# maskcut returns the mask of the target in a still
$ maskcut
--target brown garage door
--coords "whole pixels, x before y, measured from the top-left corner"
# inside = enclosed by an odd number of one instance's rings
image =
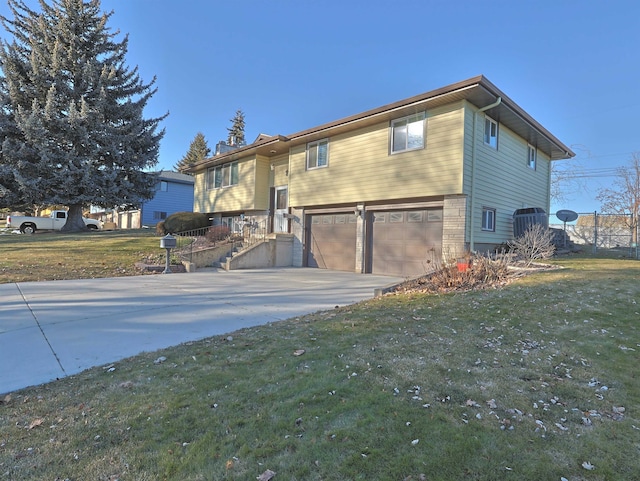
[[[342,213],[338,214],[326,214],[310,216],[310,228],[307,246],[307,266],[354,272],[355,266],[356,228],[356,220],[353,214]]]
[[[423,275],[428,271],[430,265],[427,261],[441,255],[442,237],[442,220],[443,212],[441,208],[436,209],[399,211],[374,212],[372,218],[370,243],[371,247],[371,271],[376,274],[412,277]]]

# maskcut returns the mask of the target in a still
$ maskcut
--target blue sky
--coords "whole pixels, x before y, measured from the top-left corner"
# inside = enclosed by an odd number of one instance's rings
[[[251,142],[261,133],[286,135],[482,74],[578,154],[571,170],[588,176],[566,185],[566,200],[551,207],[552,212],[562,207],[584,213],[600,209],[596,191],[613,183],[612,169],[625,164],[633,151],[640,151],[638,112],[640,108],[640,2],[629,0],[477,1],[405,0],[401,2],[386,0],[102,0],[103,10],[115,10],[109,26],[129,35],[128,66],[138,66],[144,81],[156,76],[158,92],[150,102],[145,116],[171,115],[162,123],[167,132],[162,142],[158,168],[170,169],[183,157],[197,132],[203,132],[212,150],[218,141],[226,139],[230,120],[239,108],[246,114],[246,139]],[[1,1],[0,14],[8,15],[6,1]],[[27,4],[37,6],[36,0],[27,0]]]

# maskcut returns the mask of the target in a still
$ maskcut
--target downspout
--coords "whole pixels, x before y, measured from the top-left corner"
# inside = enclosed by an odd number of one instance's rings
[[[477,140],[476,135],[478,114],[484,112],[501,104],[502,98],[499,96],[495,102],[484,107],[478,110],[474,113],[473,131],[472,154],[471,186],[469,211],[470,215],[470,227],[469,250],[474,252],[475,248],[474,244],[475,234],[475,225],[474,221],[475,199],[476,169],[476,146]]]

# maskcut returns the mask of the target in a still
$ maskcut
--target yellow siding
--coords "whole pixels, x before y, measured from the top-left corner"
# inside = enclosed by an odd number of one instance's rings
[[[254,209],[258,210],[267,210],[269,207],[270,167],[271,159],[263,156],[257,156],[256,161],[256,174],[255,195],[254,193],[255,201]]]
[[[433,196],[462,193],[463,117],[464,111],[463,102],[427,111],[426,141],[424,149],[391,155],[389,153],[389,121],[330,138],[328,167],[306,171],[305,144],[293,147],[290,153],[290,205],[295,206],[305,206],[338,203],[350,203]]]
[[[273,187],[284,186],[288,184],[289,157],[288,154],[284,154],[279,156],[271,158],[271,165],[273,165],[273,173],[271,185]]]
[[[549,198],[548,185],[550,162],[548,157],[541,152],[537,151],[537,167],[535,171],[527,166],[527,142],[499,123],[498,150],[485,145],[483,139],[485,114],[479,114],[476,125],[475,184],[472,214],[474,230],[474,243],[498,243],[512,237],[512,215],[515,210],[524,207],[541,207],[548,212]],[[472,157],[473,107],[469,107],[466,115],[467,133],[465,141],[466,148],[465,163],[465,193],[471,196],[471,165]],[[481,231],[482,207],[496,208],[496,232]]]
[[[196,173],[194,177],[194,199],[193,212],[208,212],[203,209],[205,198],[205,181],[206,171],[202,171]]]
[[[255,157],[250,157],[238,160],[238,167],[239,179],[237,185],[222,188],[206,190],[206,170],[196,174],[194,211],[202,212],[230,212],[250,210],[255,209],[256,175],[256,161]]]

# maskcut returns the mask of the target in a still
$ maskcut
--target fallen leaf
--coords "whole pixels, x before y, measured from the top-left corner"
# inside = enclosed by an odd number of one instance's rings
[[[276,474],[277,473],[272,471],[268,469],[255,479],[259,481],[268,481],[272,479]]]
[[[233,460],[228,460],[226,463],[226,469],[229,470],[233,468],[234,467],[234,463]]]
[[[298,349],[294,351],[293,355],[296,356],[300,356],[304,354],[305,352],[305,350],[303,349]]]
[[[30,424],[28,428],[30,430],[34,428],[43,424],[44,420],[39,418],[34,420],[30,423]]]

